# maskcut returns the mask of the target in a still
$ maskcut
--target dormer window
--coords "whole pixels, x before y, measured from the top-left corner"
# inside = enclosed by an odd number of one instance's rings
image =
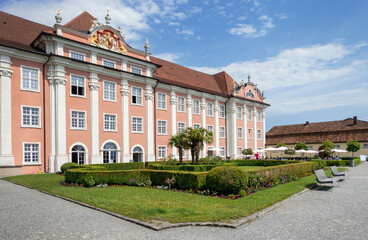
[[[254,98],[254,95],[250,89],[246,94],[246,97]]]
[[[70,51],[70,58],[75,59],[81,61],[85,61],[85,54],[72,51]]]

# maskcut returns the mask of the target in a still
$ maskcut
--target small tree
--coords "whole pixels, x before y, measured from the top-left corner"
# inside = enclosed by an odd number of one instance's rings
[[[291,155],[295,154],[295,150],[291,148],[287,148],[289,149],[284,150],[284,153],[289,155],[291,159]]]
[[[308,150],[308,149],[307,145],[303,142],[298,142],[295,147],[295,150],[300,150],[305,149],[303,150]]]
[[[284,147],[288,146],[284,143],[280,143],[278,144],[277,144],[276,148],[283,147]]]
[[[249,155],[253,155],[253,150],[250,148],[246,148],[248,149],[243,149],[242,154],[246,156]]]
[[[322,143],[322,147],[323,149],[325,154],[328,156],[333,153],[332,152],[331,150],[335,148],[335,144],[333,142],[329,141],[325,141]]]
[[[168,145],[169,144],[172,148],[173,146],[177,148],[178,148],[179,154],[179,161],[180,165],[182,165],[183,157],[183,150],[189,148],[189,140],[187,136],[184,132],[183,132],[176,135],[170,137]]]
[[[358,142],[354,140],[350,141],[347,141],[347,148],[346,150],[350,152],[352,152],[352,157],[354,160],[354,152],[356,152],[360,150],[361,146],[362,145]]]
[[[204,146],[204,142],[206,142],[210,144],[213,142],[213,136],[212,132],[204,128],[202,128],[196,129],[188,127],[184,132],[188,138],[188,145],[191,151],[192,159],[192,165],[198,165],[199,160],[199,156],[200,150],[202,150]]]

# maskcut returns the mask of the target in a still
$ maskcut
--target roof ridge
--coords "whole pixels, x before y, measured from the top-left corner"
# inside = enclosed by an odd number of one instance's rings
[[[95,19],[96,18],[87,11],[84,11],[77,16],[72,19],[68,22],[63,25],[66,26],[70,24],[78,18],[83,14],[86,13],[91,16],[91,17]]]

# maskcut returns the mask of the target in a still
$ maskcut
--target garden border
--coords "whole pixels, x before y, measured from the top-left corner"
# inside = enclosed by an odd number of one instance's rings
[[[159,226],[146,222],[136,219],[131,218],[106,210],[97,207],[62,196],[27,186],[14,182],[4,179],[0,179],[11,183],[17,185],[30,189],[55,197],[89,208],[98,211],[102,212],[107,214],[138,225],[154,230],[158,231],[173,228],[191,226],[221,227],[234,228],[234,229],[254,220],[267,213],[281,206],[290,200],[294,198],[303,194],[316,186],[316,184],[311,187],[294,194],[287,198],[249,216],[235,220],[233,219],[234,223],[208,222],[198,222],[176,223],[170,223],[164,222]]]

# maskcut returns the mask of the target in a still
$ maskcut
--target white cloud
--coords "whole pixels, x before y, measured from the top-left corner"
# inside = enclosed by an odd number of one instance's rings
[[[285,13],[282,13],[278,14],[275,16],[282,20],[289,18],[287,17],[289,16]]]
[[[261,26],[257,27],[256,27],[252,24],[244,24],[242,23],[236,24],[236,27],[234,27],[229,30],[230,34],[243,36],[247,38],[256,38],[265,36],[267,34],[267,30],[274,28],[273,19],[266,15],[261,15],[258,19],[262,24]]]
[[[168,22],[168,25],[171,26],[178,26],[181,24],[178,22],[170,22],[172,21]]]
[[[257,30],[253,25],[245,24],[237,24],[236,27],[230,29],[230,33],[235,35],[239,35],[252,36],[255,32],[256,34]]]
[[[254,60],[242,62],[235,62],[226,66],[214,68],[208,67],[194,67],[194,69],[212,74],[222,71],[226,71],[236,80],[246,79],[248,72],[251,73],[253,81],[259,83],[261,90],[266,90],[296,86],[301,86],[305,84],[332,80],[346,76],[355,71],[367,65],[367,61],[361,60],[347,60],[348,55],[354,53],[356,46],[351,47],[336,43],[321,45],[315,45],[301,48],[285,49],[276,56],[268,58],[264,61]]]
[[[198,7],[195,7],[191,8],[189,12],[193,14],[201,13],[202,12],[202,8]]]
[[[182,30],[176,29],[176,33],[179,35],[194,35],[194,34],[193,30],[189,30],[189,29]]]
[[[271,18],[266,15],[263,15],[258,18],[258,19],[263,22],[263,27],[269,29],[274,28],[273,22],[272,18]]]
[[[248,17],[244,16],[241,16],[237,18],[239,19],[237,20],[242,21],[244,20]]]
[[[152,56],[163,59],[171,62],[175,62],[178,58],[179,59],[182,54],[178,53],[159,53],[161,54],[156,54]]]

